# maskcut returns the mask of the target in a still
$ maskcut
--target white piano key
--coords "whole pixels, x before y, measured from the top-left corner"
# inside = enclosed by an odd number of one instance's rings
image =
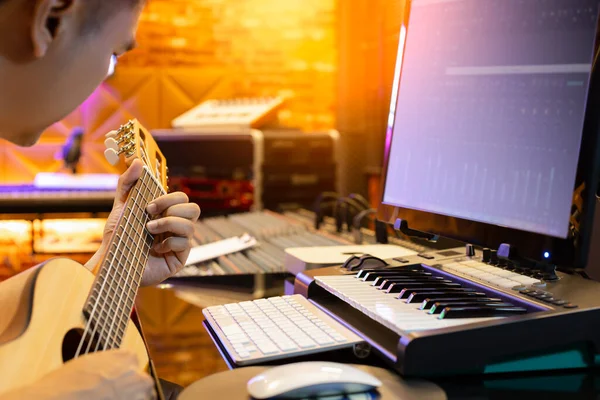
[[[415,331],[445,328],[451,326],[484,321],[491,318],[476,318],[462,319],[440,320],[438,315],[431,315],[419,309],[420,304],[408,304],[404,299],[397,299],[397,294],[388,294],[365,282],[355,279],[353,274],[344,276],[324,276],[315,278],[318,284],[328,285],[328,290],[371,318],[399,334],[405,334]],[[483,272],[471,269],[485,276]],[[498,280],[505,278],[493,277]]]

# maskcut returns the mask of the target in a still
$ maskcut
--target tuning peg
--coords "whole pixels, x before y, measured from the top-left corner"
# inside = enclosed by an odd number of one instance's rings
[[[118,131],[114,130],[113,130],[109,132],[104,136],[107,138],[114,138],[118,135]]]
[[[113,138],[107,138],[104,143],[107,149],[112,149],[116,151],[120,150],[119,149],[119,145],[117,141]]]
[[[104,153],[105,157],[109,164],[116,166],[119,162],[119,153],[115,150],[111,148],[108,148]]]

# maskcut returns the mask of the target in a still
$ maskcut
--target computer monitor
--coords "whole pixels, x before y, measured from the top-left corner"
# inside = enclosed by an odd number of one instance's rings
[[[392,223],[401,218],[409,228],[492,248],[504,243],[512,244],[525,258],[573,267],[584,267],[592,222],[596,188],[600,179],[598,143],[600,102],[596,61],[600,0],[408,0],[406,17],[401,31],[386,143],[384,186],[379,214],[379,220]]]

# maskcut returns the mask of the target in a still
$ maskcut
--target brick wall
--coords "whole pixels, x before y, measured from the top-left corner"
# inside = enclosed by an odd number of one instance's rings
[[[151,0],[143,14],[138,33],[139,48],[121,60],[119,65],[141,67],[155,66],[174,67],[196,67],[200,76],[203,68],[225,67],[232,77],[233,96],[256,96],[282,94],[292,96],[286,111],[281,116],[283,124],[290,126],[299,126],[309,129],[326,129],[334,127],[334,110],[337,61],[335,0]]]

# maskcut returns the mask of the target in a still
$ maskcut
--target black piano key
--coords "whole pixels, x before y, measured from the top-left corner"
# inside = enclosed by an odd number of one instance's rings
[[[422,267],[419,269],[414,269],[409,267],[403,268],[405,267],[390,267],[392,268],[376,269],[368,268],[362,269],[358,272],[356,277],[359,279],[364,279],[364,278],[367,274],[374,273],[381,273],[383,272],[391,274],[398,273],[401,271],[423,271]]]
[[[399,272],[383,271],[377,272],[369,272],[361,279],[366,282],[370,281],[374,281],[376,278],[385,276],[392,277],[410,277],[429,276],[433,275],[429,272],[419,271],[405,271]]]
[[[518,315],[528,312],[525,308],[517,307],[447,307],[440,313],[439,319],[462,318],[473,318],[494,317]]]
[[[414,292],[409,295],[405,303],[420,303],[427,298],[444,300],[445,299],[455,297],[458,295],[466,297],[483,297],[488,296],[484,293],[480,292],[454,292],[447,290],[442,291],[418,292]]]
[[[450,307],[481,307],[485,308],[492,307],[513,307],[514,305],[509,303],[497,302],[498,303],[490,302],[478,302],[474,301],[454,302],[440,301],[442,302],[435,302],[429,310],[428,314],[440,314],[445,308]]]
[[[443,291],[441,292],[455,293],[456,297],[460,296],[464,293],[475,292],[475,289],[465,288],[461,288],[463,287],[444,289],[445,290],[429,287],[425,287],[427,288],[422,288],[408,289],[401,291],[397,297],[399,299],[405,299],[409,297],[412,293],[431,292],[438,292]]]
[[[357,273],[356,278],[361,279],[363,279],[366,275],[366,274],[374,272],[390,272],[399,271],[401,270],[406,271],[411,270],[416,271],[418,270],[423,271],[423,267],[419,265],[414,267],[410,266],[394,267],[390,267],[382,269],[366,268],[362,269]]]
[[[485,297],[481,298],[461,297],[458,296],[454,298],[445,299],[444,301],[462,302],[467,301],[474,303],[481,302],[497,302],[499,303],[503,301],[498,298],[491,298]],[[428,298],[423,301],[420,307],[421,310],[429,310],[438,300]]]
[[[399,293],[405,290],[410,290],[418,288],[429,288],[433,290],[440,289],[444,290],[449,289],[461,288],[460,284],[449,282],[445,282],[422,282],[406,283],[408,282],[400,283],[395,283],[389,286],[385,291],[387,293]]]
[[[390,285],[394,283],[413,282],[439,282],[444,281],[452,283],[442,277],[429,276],[431,277],[414,277],[394,278],[390,278],[380,277],[375,280],[372,285],[377,287],[380,289],[387,289]]]

